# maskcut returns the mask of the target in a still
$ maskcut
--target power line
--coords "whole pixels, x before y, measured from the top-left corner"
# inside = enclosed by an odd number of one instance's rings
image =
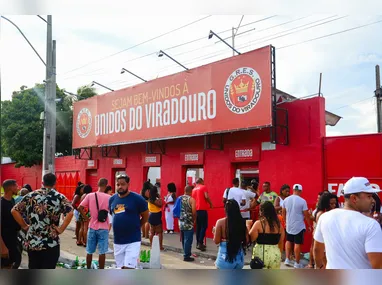
[[[165,51],[180,47],[188,44],[200,41],[206,39],[206,36],[205,36],[186,42],[176,45],[163,49]],[[153,55],[154,55],[158,52],[157,51],[133,58],[122,63],[127,63]],[[264,21],[277,16],[278,15],[275,15],[267,17],[242,25],[241,27],[243,27],[254,24],[259,22]],[[179,54],[175,54],[174,56],[176,56],[203,49],[207,47],[210,47],[216,45],[214,44],[210,44],[187,52],[183,52]],[[218,34],[226,33],[227,32],[232,31],[232,29],[228,29],[217,33]],[[66,80],[77,76],[70,76],[65,78],[61,80]],[[88,74],[86,73],[79,75],[82,76]],[[72,71],[61,74],[64,75]],[[89,71],[89,73],[90,73],[94,71]]]
[[[360,103],[371,99],[375,97],[373,96],[359,101],[357,101],[353,103],[342,106],[333,110],[334,111],[344,108],[357,104],[358,104]]]
[[[267,41],[276,39],[287,36],[291,34],[292,34],[306,30],[322,25],[348,17],[349,16],[343,16],[341,17],[330,20],[311,26],[295,31],[293,31],[293,30],[322,21],[328,19],[328,18],[327,18],[312,22],[312,23],[305,24],[301,26],[278,33],[277,33],[273,35],[261,38],[254,41],[249,42],[249,44],[240,47],[243,48],[247,47],[254,43],[259,43]],[[288,33],[284,34],[281,33],[286,33],[284,32],[290,32]],[[330,16],[332,17],[328,17],[331,18],[334,16]],[[281,35],[278,34],[282,34],[283,35]],[[276,36],[276,37],[272,37],[274,36]],[[279,36],[278,36],[275,35],[279,35]]]
[[[335,35],[336,35],[354,30],[369,26],[382,22],[382,20],[380,20],[368,24],[362,25],[347,29],[337,32],[314,38],[304,41],[289,45],[278,48],[277,48],[278,50],[294,46],[305,43],[328,37]]]
[[[88,63],[80,67],[73,69],[62,74],[63,75],[67,74],[95,63],[102,61],[106,59],[114,56],[134,48],[144,44],[148,42],[152,41],[169,34],[179,30],[196,23],[206,19],[212,16],[213,15],[209,15],[207,16],[202,18],[172,30],[165,33],[159,35],[153,38],[147,40],[115,53],[105,57]]]

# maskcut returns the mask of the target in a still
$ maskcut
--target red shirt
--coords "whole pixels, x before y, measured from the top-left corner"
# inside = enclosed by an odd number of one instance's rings
[[[192,192],[192,196],[196,201],[196,210],[207,210],[209,209],[209,205],[205,198],[205,194],[203,193],[207,193],[207,187],[204,185],[196,185]]]

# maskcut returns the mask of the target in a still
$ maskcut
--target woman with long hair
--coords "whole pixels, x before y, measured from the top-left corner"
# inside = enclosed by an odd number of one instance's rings
[[[247,226],[249,230],[249,235],[252,242],[257,242],[253,249],[253,254],[252,258],[258,257],[264,262],[264,269],[280,269],[281,261],[281,251],[285,233],[284,227],[281,224],[276,211],[273,205],[269,200],[260,205],[259,220],[252,225],[253,221],[247,221]]]
[[[163,201],[160,196],[158,192],[158,188],[155,186],[150,189],[150,193],[148,201],[149,217],[148,221],[150,225],[150,247],[152,246],[152,242],[154,235],[159,235],[160,250],[164,250],[163,245],[163,238],[162,215],[162,210],[161,208],[163,204]]]
[[[282,210],[283,203],[286,197],[287,198],[290,194],[290,186],[286,184],[285,184],[281,187],[279,196],[276,198],[275,203],[274,205],[276,210],[278,214],[281,214]]]
[[[336,195],[332,194],[329,192],[324,192],[321,196],[318,203],[317,207],[317,211],[315,212],[314,219],[315,224],[317,224],[319,219],[322,214],[333,209],[338,208],[339,208],[338,201],[338,199]]]
[[[151,181],[148,181],[144,182],[141,192],[141,196],[148,202],[148,201],[150,194],[150,190],[153,186],[154,187],[150,182]],[[148,222],[141,227],[142,235],[142,237],[146,239],[149,239],[149,234],[150,226]]]
[[[381,200],[377,193],[374,193],[373,196],[374,201],[371,212],[372,214],[372,218],[374,218],[381,226],[382,228],[382,219],[381,204]]]
[[[219,249],[215,265],[219,269],[242,269],[244,265],[244,257],[246,248],[249,241],[248,232],[246,228],[245,221],[241,215],[239,204],[233,199],[229,199],[225,205],[225,211],[226,217],[218,220],[215,227],[213,228],[214,236],[213,241],[214,239],[215,244],[219,244]]]
[[[81,200],[81,196],[83,195],[83,189],[84,185],[80,182],[78,182],[75,191],[74,196],[72,200],[72,205],[74,209],[74,215],[76,223],[75,233],[75,237],[77,246],[82,246],[82,243],[80,237],[80,232],[82,225],[82,223],[80,219],[80,214],[78,210]]]
[[[79,219],[81,222],[81,228],[79,232],[80,240],[81,246],[82,244],[85,248],[86,247],[87,239],[87,235],[90,217],[90,213],[88,208],[84,208],[84,210],[85,216],[81,215],[80,213],[79,218]],[[80,203],[81,202],[82,202],[86,196],[88,194],[92,193],[92,188],[91,186],[87,184],[88,185],[84,185],[83,190],[83,194],[81,197]]]
[[[314,224],[315,226],[318,222],[318,221],[322,214],[329,211],[334,209],[339,208],[338,197],[335,195],[329,192],[323,192],[319,199],[317,206],[317,209],[314,215]],[[324,267],[325,269],[327,261],[325,255],[323,262]],[[308,268],[311,268],[310,264],[309,266],[308,264]],[[313,235],[314,237],[314,233],[313,231]]]
[[[168,192],[165,198],[165,209],[166,229],[165,233],[168,233],[173,234],[174,232],[174,223],[173,210],[176,199],[176,187],[174,183],[169,183],[167,186]]]

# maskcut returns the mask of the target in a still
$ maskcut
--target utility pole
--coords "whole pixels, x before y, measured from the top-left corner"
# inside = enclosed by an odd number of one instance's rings
[[[44,126],[43,149],[42,177],[43,176],[48,173],[55,173],[54,164],[54,159],[55,153],[53,153],[53,145],[52,141],[56,141],[54,136],[55,132],[55,127],[56,123],[54,120],[56,111],[55,100],[53,92],[55,88],[54,83],[52,63],[53,59],[52,48],[53,50],[52,35],[52,16],[48,14],[47,19],[47,42],[46,65],[45,96],[44,119]]]
[[[232,47],[235,48],[235,29],[236,28],[232,27]],[[235,56],[235,52],[233,49],[233,56]]]
[[[377,123],[378,133],[382,133],[382,91],[380,77],[380,70],[379,65],[376,65],[376,87],[375,94],[377,106]]]
[[[233,56],[235,56],[235,49],[234,51],[235,45],[235,38],[239,28],[240,28],[242,21],[244,17],[244,14],[241,19],[237,28],[233,27],[232,28],[232,42],[233,52]]]

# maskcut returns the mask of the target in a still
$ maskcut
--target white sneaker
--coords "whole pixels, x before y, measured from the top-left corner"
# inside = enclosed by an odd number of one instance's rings
[[[300,264],[295,262],[293,267],[296,269],[300,269],[304,268],[303,264]]]
[[[284,264],[284,265],[292,267],[294,266],[294,263],[290,260],[287,258],[286,257]]]
[[[106,254],[113,254],[113,250],[109,248],[108,247],[108,252],[107,250]]]

